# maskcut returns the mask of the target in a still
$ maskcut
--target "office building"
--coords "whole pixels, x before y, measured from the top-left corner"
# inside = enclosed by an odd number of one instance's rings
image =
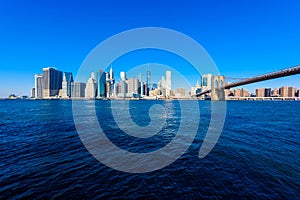
[[[171,79],[171,71],[166,71],[166,96],[169,97],[171,96],[171,89],[172,91],[171,82],[172,84]]]
[[[59,90],[62,89],[62,72],[54,68],[48,67],[50,68],[43,68],[43,98],[46,98],[58,96]]]
[[[288,86],[284,86],[279,89],[279,93],[280,97],[288,97]]]
[[[103,70],[99,70],[97,77],[97,85],[98,83],[97,87],[98,85],[97,90],[97,96],[98,98],[102,98],[106,97],[106,74]]]
[[[71,96],[71,83],[74,82],[72,73],[70,72],[64,72],[63,78],[62,85],[61,97],[66,98],[72,97]]]
[[[143,87],[144,83],[143,85],[142,73],[140,73],[139,76],[140,87],[139,88],[139,93],[142,97],[144,94],[144,85]]]
[[[274,88],[271,93],[271,96],[274,97],[279,97],[279,90],[276,88]]]
[[[88,79],[85,90],[85,97],[88,98],[95,98],[96,96],[97,88],[97,84],[95,78],[94,72],[92,72],[91,75],[92,76]]]
[[[147,74],[146,85],[146,91],[145,92],[146,96],[149,96],[149,91],[152,89],[151,84],[151,74],[150,70],[147,70]]]
[[[161,92],[162,96],[166,97],[166,81],[164,76],[162,76],[161,83]]]
[[[85,92],[86,84],[81,82],[71,82],[71,97],[74,98],[81,98],[85,97]]]
[[[260,89],[256,89],[256,97],[264,97],[265,93],[265,88],[258,88]]]
[[[264,97],[271,97],[271,88],[265,88]]]
[[[294,87],[288,87],[288,97],[295,97],[296,92],[296,88]]]
[[[35,93],[34,97],[35,96],[34,98],[43,98],[43,75],[41,74],[35,74]]]
[[[127,85],[128,91],[126,92],[130,95],[134,94],[138,94],[139,84],[139,82],[137,78],[129,78],[127,81]]]

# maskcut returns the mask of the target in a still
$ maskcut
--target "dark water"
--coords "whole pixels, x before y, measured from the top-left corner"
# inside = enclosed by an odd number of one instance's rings
[[[206,133],[210,118],[209,110],[210,102],[204,101],[199,102],[201,111],[201,125],[194,141],[186,153],[170,165],[160,170],[143,174],[134,174],[117,171],[106,166],[95,159],[84,147],[76,131],[72,115],[72,101],[43,101],[7,100],[0,103],[0,199],[110,199],[114,198],[167,199],[231,198],[236,199],[246,198],[253,199],[299,199],[300,195],[300,102],[293,102],[281,101],[275,102],[267,101],[263,102],[235,101],[227,103],[227,116],[222,134],[216,146],[208,156],[202,159],[198,157],[199,148]],[[137,141],[127,136],[115,128],[115,132],[108,137],[123,148],[137,152],[146,152],[162,146],[171,141],[176,133],[178,117],[178,102],[150,101],[134,101],[129,104],[134,108],[131,113],[135,122],[140,125],[147,125],[150,119],[145,111],[153,104],[173,104],[173,118],[168,119],[169,126],[163,129],[160,136],[156,137],[153,143]],[[100,123],[104,126],[110,123],[109,101],[96,101],[97,115],[101,115],[103,119]],[[88,102],[82,101],[83,106]]]

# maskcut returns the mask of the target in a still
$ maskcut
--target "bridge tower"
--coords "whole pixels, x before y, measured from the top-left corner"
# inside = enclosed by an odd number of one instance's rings
[[[211,100],[214,101],[224,101],[225,99],[225,89],[224,91],[225,77],[223,76],[212,76],[211,87]]]

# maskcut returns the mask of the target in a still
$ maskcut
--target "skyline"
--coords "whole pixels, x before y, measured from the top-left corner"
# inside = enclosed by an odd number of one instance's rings
[[[6,97],[12,93],[19,95],[30,95],[30,89],[34,86],[33,75],[41,68],[51,66],[58,68],[64,71],[72,71],[76,78],[76,73],[86,56],[97,44],[111,36],[123,31],[134,28],[152,26],[169,28],[184,33],[197,41],[203,46],[214,61],[222,74],[231,77],[237,77],[241,78],[253,76],[299,64],[299,50],[300,40],[298,35],[300,28],[298,21],[300,14],[298,10],[300,6],[300,2],[296,1],[283,2],[279,1],[224,2],[218,1],[207,2],[203,1],[175,1],[171,4],[167,2],[151,1],[140,2],[136,1],[127,2],[117,1],[91,1],[87,3],[71,2],[73,3],[55,1],[31,2],[13,1],[15,2],[1,2],[0,11],[0,24],[3,29],[0,34],[1,50],[0,62],[1,86],[0,97]],[[113,67],[117,69],[122,67],[129,68],[143,64],[157,62],[180,69],[185,67],[185,63],[181,62],[182,66],[176,66],[172,56],[159,52],[148,51],[126,56],[117,60]],[[248,85],[246,89],[253,92],[255,88],[267,87],[278,88],[284,85],[292,85],[300,89],[299,75]],[[192,85],[196,83],[198,75],[184,71],[191,80]]]
[[[152,97],[169,99],[170,98],[193,98],[198,93],[212,89],[213,85],[219,84],[214,81],[222,81],[221,85],[223,86],[224,76],[215,77],[211,74],[203,74],[199,82],[189,88],[185,88],[181,85],[177,86],[176,88],[172,86],[172,73],[169,69],[165,71],[165,77],[163,74],[158,82],[151,80],[151,72],[148,65],[146,80],[145,78],[144,80],[141,72],[137,77],[133,72],[128,76],[126,72],[120,71],[116,73],[111,66],[109,71],[98,70],[91,72],[87,81],[81,82],[77,80],[74,81],[72,72],[63,72],[56,68],[42,68],[43,74],[35,74],[34,79],[35,85],[32,89],[30,98],[36,99],[51,98],[60,98],[64,99],[75,98],[86,98],[90,99],[97,98],[106,98],[110,99],[125,98],[135,98]],[[234,97],[300,97],[300,89],[293,86],[282,86],[279,88],[256,88],[255,93],[247,91],[244,87],[231,87],[225,89],[225,98]],[[8,98],[14,98],[18,96],[11,94]],[[117,80],[115,74],[121,74]],[[291,69],[287,69],[286,71],[292,74]],[[292,68],[294,71],[300,67]],[[209,92],[211,97],[214,94]],[[180,82],[184,82],[183,78]],[[225,85],[230,84],[225,82]]]

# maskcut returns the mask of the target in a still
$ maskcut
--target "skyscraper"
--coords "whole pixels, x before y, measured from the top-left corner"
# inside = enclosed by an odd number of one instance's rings
[[[62,72],[54,68],[48,67],[50,68],[43,68],[43,97],[45,98],[54,97],[58,95],[59,94],[59,90],[62,89]]]
[[[129,78],[127,82],[128,88],[128,94],[130,95],[139,93],[138,92],[139,86],[139,82],[137,78]]]
[[[64,72],[62,84],[62,98],[66,98],[71,97],[71,83],[75,81],[73,81],[73,76],[71,72]]]
[[[169,97],[171,96],[171,89],[172,91],[171,84],[171,71],[166,71],[166,96]]]
[[[151,73],[149,68],[147,71],[146,87],[146,91],[145,92],[146,96],[149,96],[149,90],[153,89],[151,87]]]
[[[98,92],[97,96],[98,98],[102,98],[106,97],[106,74],[103,70],[99,70],[98,74],[97,75],[97,83],[98,85],[97,94]]]
[[[161,92],[162,96],[166,97],[166,81],[164,76],[162,76],[161,83]]]
[[[139,89],[139,93],[142,97],[144,95],[144,91],[142,90],[144,90],[143,86],[142,73],[140,73],[139,76],[140,85]]]
[[[211,86],[212,74],[203,74],[201,80],[201,90],[203,91],[211,89]]]
[[[43,98],[43,75],[39,74],[35,74],[35,98]]]
[[[91,76],[88,80],[87,85],[86,83],[85,93],[85,97],[88,98],[92,98],[96,97],[96,94],[97,86],[94,74],[94,71],[93,73],[92,71]]]
[[[74,98],[81,98],[85,97],[85,92],[86,84],[81,82],[71,82],[71,97]]]

